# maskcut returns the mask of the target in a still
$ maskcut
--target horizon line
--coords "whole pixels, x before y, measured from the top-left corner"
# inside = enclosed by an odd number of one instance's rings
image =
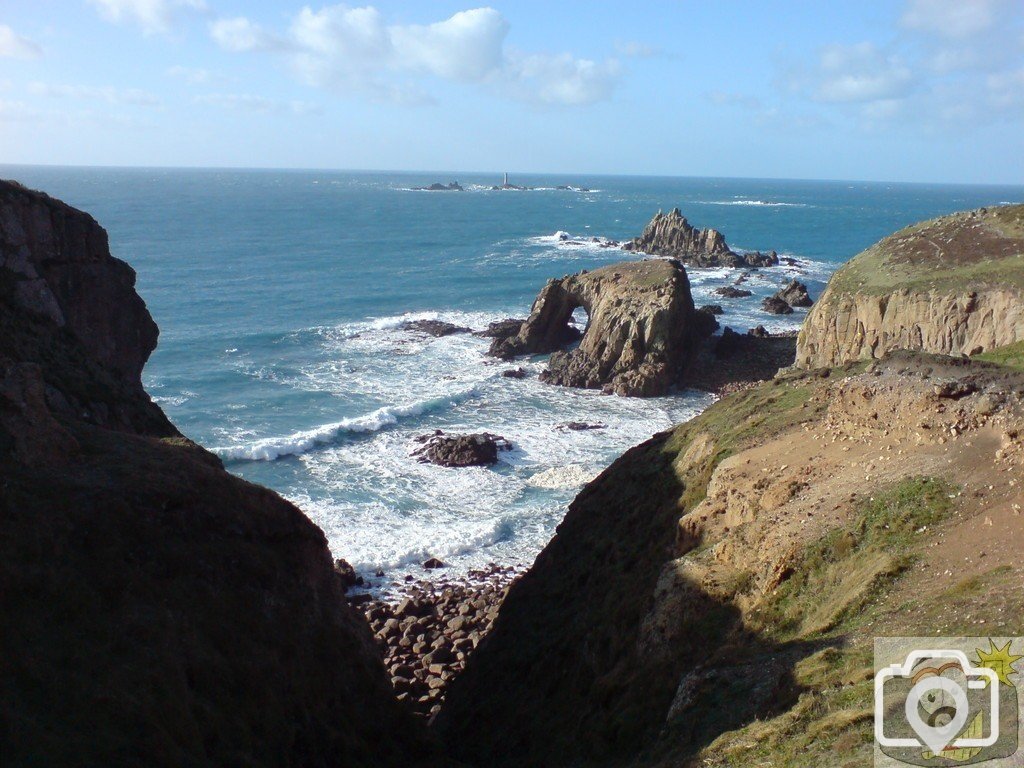
[[[303,166],[157,165],[35,163],[0,161],[0,168],[26,168],[122,170],[207,171],[341,173],[364,174],[434,174],[451,177],[460,174],[471,176],[492,176],[501,177],[506,171],[481,170],[395,169],[369,168],[334,168]],[[577,176],[603,178],[640,178],[751,181],[780,181],[834,183],[889,184],[925,186],[997,187],[1024,188],[1024,181],[1016,182],[921,181],[768,176],[749,176],[674,174],[584,172],[580,171],[508,171],[509,176]]]

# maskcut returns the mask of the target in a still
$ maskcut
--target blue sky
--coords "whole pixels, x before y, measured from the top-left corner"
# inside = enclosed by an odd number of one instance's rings
[[[623,2],[510,0],[487,8],[459,2],[378,2],[371,6],[225,0],[16,0],[0,5],[0,163],[262,167],[650,174],[998,183],[1024,183],[1024,3],[1019,0],[909,0],[886,2]]]

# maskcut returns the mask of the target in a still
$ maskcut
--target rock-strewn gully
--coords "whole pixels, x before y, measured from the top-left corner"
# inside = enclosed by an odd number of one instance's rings
[[[492,628],[509,587],[519,574],[513,567],[492,564],[485,568],[470,571],[464,579],[450,580],[443,576],[435,581],[411,580],[386,599],[378,599],[363,603],[362,608],[373,632],[398,699],[406,704],[419,716],[430,718],[440,710],[448,683],[461,672],[470,654]]]

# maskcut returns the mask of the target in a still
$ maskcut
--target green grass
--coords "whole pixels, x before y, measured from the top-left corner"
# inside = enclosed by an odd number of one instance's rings
[[[1001,347],[977,355],[972,359],[988,362],[1018,370],[1024,370],[1024,341]]]
[[[851,525],[832,530],[821,539],[808,545],[794,564],[788,577],[752,615],[752,622],[769,635],[782,639],[820,635],[838,628],[849,620],[856,619],[859,610],[903,572],[912,560],[911,545],[918,532],[941,521],[950,513],[955,489],[944,481],[932,478],[911,478],[902,481],[863,502],[856,519]]]

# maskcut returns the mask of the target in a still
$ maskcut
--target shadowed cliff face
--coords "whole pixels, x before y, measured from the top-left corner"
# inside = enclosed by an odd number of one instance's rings
[[[322,532],[296,508],[270,491],[228,475],[217,458],[179,435],[142,389],[138,374],[156,342],[156,328],[134,288],[134,272],[108,254],[105,232],[89,217],[45,196],[4,182],[0,187],[0,645],[0,761],[5,765],[141,765],[408,766],[430,752],[421,731],[395,701],[367,625],[346,603]]]
[[[48,406],[61,415],[115,429],[164,436],[179,434],[143,390],[140,377],[144,364],[157,344],[158,330],[141,297],[134,291],[135,271],[109,253],[106,232],[89,215],[41,193],[30,191],[14,182],[0,183],[0,359],[37,364]]]

